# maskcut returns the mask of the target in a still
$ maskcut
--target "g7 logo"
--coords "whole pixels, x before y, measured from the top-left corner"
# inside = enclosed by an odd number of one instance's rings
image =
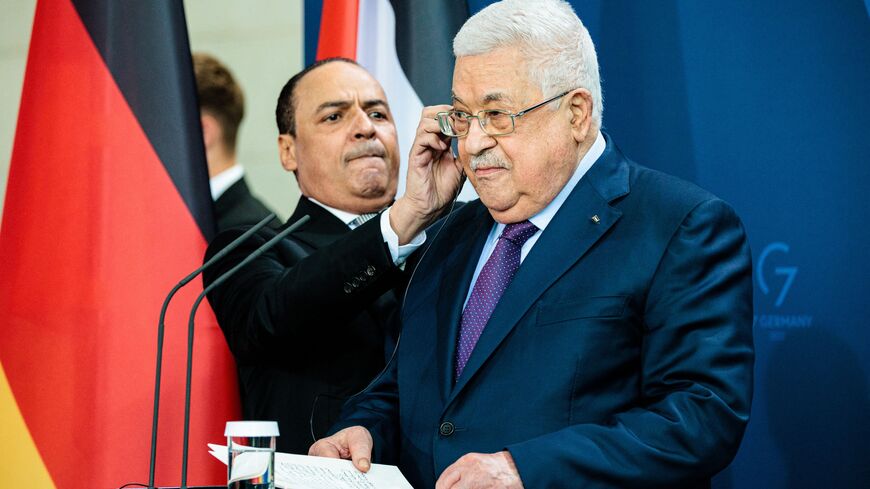
[[[790,252],[787,244],[780,242],[776,242],[768,245],[762,252],[757,265],[756,274],[761,291],[766,295],[769,294],[770,290],[765,280],[763,272],[764,268],[764,264],[769,254],[776,251],[780,251],[786,253]],[[774,267],[774,274],[779,275],[783,275],[786,277],[775,303],[775,307],[781,306],[793,282],[798,271],[798,267]]]

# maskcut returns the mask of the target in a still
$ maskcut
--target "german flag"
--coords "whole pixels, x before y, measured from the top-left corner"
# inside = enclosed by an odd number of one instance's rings
[[[39,0],[36,10],[0,232],[0,482],[4,487],[111,488],[130,482],[148,481],[157,324],[162,299],[176,282],[199,265],[214,226],[188,40],[182,2],[161,1],[119,2],[108,0]],[[224,421],[239,418],[235,371],[226,343],[210,311],[200,311],[196,329],[191,437],[190,480],[198,485],[225,482],[225,468],[208,456],[205,441],[221,441]],[[180,478],[187,314],[202,282],[194,282],[178,295],[168,311],[156,482],[177,485]]]

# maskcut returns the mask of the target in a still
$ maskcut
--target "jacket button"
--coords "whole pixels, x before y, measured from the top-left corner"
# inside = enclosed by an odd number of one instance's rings
[[[447,437],[452,435],[455,431],[455,427],[453,423],[448,421],[442,423],[439,427],[439,433],[443,436]]]

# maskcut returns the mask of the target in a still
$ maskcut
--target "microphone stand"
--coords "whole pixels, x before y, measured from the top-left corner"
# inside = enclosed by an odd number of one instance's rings
[[[166,297],[162,305],[159,317],[157,337],[156,374],[154,393],[154,401],[152,422],[151,445],[148,488],[154,489],[158,424],[159,402],[161,386],[163,344],[165,328],[165,318],[169,303],[176,293],[185,285],[206,269],[221,259],[251,236],[269,223],[276,217],[274,213],[270,213],[267,217],[263,219],[229,244],[208,261],[185,277],[175,285]]]
[[[189,439],[192,369],[194,333],[194,318],[200,304],[209,292],[224,282],[242,268],[271,248],[310,219],[307,214],[283,230],[274,237],[265,243],[239,263],[219,277],[200,293],[193,305],[189,316],[188,330],[187,366],[185,392],[185,408],[183,450],[181,484],[181,489],[187,489],[187,470]]]

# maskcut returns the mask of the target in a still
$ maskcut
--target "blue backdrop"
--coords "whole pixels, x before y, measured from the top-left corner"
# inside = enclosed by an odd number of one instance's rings
[[[748,229],[755,266],[755,300],[756,388],[751,421],[740,452],[731,467],[715,479],[719,488],[837,488],[870,487],[870,343],[868,295],[870,272],[867,193],[870,180],[870,20],[863,0],[654,1],[572,1],[591,33],[599,53],[605,100],[604,126],[625,152],[640,162],[696,182],[733,204]]]
[[[741,215],[749,233],[755,265],[755,298],[756,388],[751,422],[736,461],[714,481],[715,488],[837,488],[870,487],[870,341],[868,287],[870,275],[868,205],[863,199],[870,197],[870,0],[752,0],[686,1],[572,0],[572,4],[589,29],[598,50],[605,98],[604,125],[626,154],[640,163],[692,180],[730,202]],[[306,51],[312,60],[319,18],[318,1],[306,0]],[[490,1],[469,0],[472,14]]]

